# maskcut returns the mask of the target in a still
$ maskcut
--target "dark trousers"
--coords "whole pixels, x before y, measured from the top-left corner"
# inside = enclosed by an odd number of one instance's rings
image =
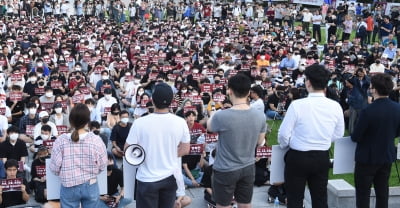
[[[303,152],[290,149],[285,156],[285,169],[284,173],[286,194],[287,198],[287,208],[303,208],[304,190],[307,182],[310,191],[312,203],[312,207],[319,208],[328,208],[327,201],[327,187],[329,166],[330,164],[329,155],[329,151],[311,151]]]
[[[152,182],[142,182],[138,180],[137,186],[136,199],[136,207],[141,208],[172,208],[175,202],[177,186],[175,177],[172,175],[160,181]]]
[[[310,22],[302,22],[303,31],[308,32],[309,32],[309,28]]]
[[[321,42],[321,29],[320,25],[316,24],[313,24],[313,38],[317,40],[317,42]]]
[[[372,39],[371,34],[372,36],[372,31],[367,31],[366,43],[368,44],[372,44]]]
[[[352,34],[343,32],[342,37],[342,41],[347,40],[351,39],[350,38],[350,35]]]
[[[356,191],[356,204],[357,208],[370,208],[370,197],[372,182],[374,186],[376,197],[376,208],[388,208],[388,196],[389,192],[388,183],[390,175],[391,169],[392,164],[374,165],[356,163],[355,168],[354,176]]]

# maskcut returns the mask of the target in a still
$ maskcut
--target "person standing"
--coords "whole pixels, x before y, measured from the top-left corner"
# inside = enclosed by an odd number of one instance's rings
[[[313,38],[317,40],[318,44],[319,43],[322,41],[321,36],[321,24],[323,19],[321,14],[320,16],[319,10],[315,10],[314,13],[313,17],[312,15],[313,31]]]
[[[287,198],[287,208],[295,207],[303,207],[305,184],[307,183],[310,190],[312,201],[312,207],[327,208],[327,189],[328,173],[330,164],[329,155],[329,149],[333,140],[343,137],[344,131],[344,119],[342,109],[338,103],[328,98],[324,94],[330,75],[324,66],[315,64],[306,68],[305,73],[306,78],[305,85],[309,94],[307,98],[299,99],[292,102],[280,127],[278,134],[278,138],[281,148],[289,148],[285,158],[285,169],[284,173]],[[305,112],[304,109],[310,109]]]
[[[218,207],[230,207],[233,195],[238,203],[238,208],[251,206],[251,202],[253,191],[253,185],[255,178],[255,150],[257,145],[261,146],[265,144],[266,120],[265,116],[256,109],[250,107],[247,101],[250,92],[251,82],[249,78],[243,74],[237,74],[229,79],[228,86],[228,94],[233,104],[232,108],[216,112],[212,111],[211,116],[207,124],[208,130],[219,134],[219,139],[217,145],[217,150],[216,159],[213,168],[213,179],[212,183],[214,199]]]
[[[392,164],[396,159],[396,148],[394,144],[394,139],[400,135],[400,104],[389,99],[389,95],[393,88],[392,78],[389,74],[380,73],[371,77],[371,92],[374,98],[374,102],[361,111],[356,127],[351,135],[351,139],[357,144],[355,155],[355,168],[354,177],[356,192],[356,206],[359,208],[365,208],[370,207],[370,199],[371,185],[374,185],[376,197],[376,207],[384,208],[388,206],[388,196],[389,192],[388,183],[391,171]]]
[[[99,173],[106,169],[108,162],[106,148],[100,137],[86,130],[86,126],[90,121],[90,111],[86,105],[80,103],[75,105],[70,112],[69,119],[71,126],[75,130],[70,134],[63,134],[56,139],[54,144],[51,155],[50,169],[54,174],[59,176],[61,181],[60,199],[61,207],[66,208],[74,208],[80,206],[94,208],[99,206],[99,189],[96,177]]]
[[[150,207],[154,208],[161,207],[173,207],[176,197],[177,184],[174,176],[174,172],[180,165],[179,158],[189,153],[190,143],[190,136],[188,127],[184,119],[173,114],[169,113],[169,107],[173,99],[173,92],[171,87],[165,83],[158,83],[155,86],[152,96],[152,101],[155,107],[154,113],[139,118],[133,123],[126,140],[125,149],[132,144],[137,144],[143,147],[147,157],[138,169],[136,176],[137,181],[136,202],[136,207]],[[152,126],[157,128],[150,128]]]

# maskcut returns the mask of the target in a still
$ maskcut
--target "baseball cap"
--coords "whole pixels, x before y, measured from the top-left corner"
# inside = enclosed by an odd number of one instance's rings
[[[171,104],[173,97],[173,93],[172,89],[168,84],[164,83],[159,83],[155,85],[154,93],[152,95],[152,99],[155,106],[155,107],[160,108],[167,108]]]
[[[48,111],[41,111],[39,114],[39,118],[42,118],[47,116],[47,117],[50,115],[46,112]]]

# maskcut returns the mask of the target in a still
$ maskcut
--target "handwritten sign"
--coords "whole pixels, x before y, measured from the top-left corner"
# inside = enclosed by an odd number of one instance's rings
[[[26,134],[33,137],[34,133],[33,135],[34,131],[34,127],[36,126],[32,125],[26,125]]]
[[[189,154],[192,155],[201,155],[203,153],[204,149],[204,145],[202,144],[190,144],[190,150]]]
[[[79,95],[74,95],[72,98],[72,102],[75,103],[82,103],[84,99],[84,94],[77,94]]]
[[[216,133],[207,133],[205,138],[205,142],[208,143],[214,143],[218,141],[218,134]]]
[[[17,191],[21,191],[21,187],[23,183],[23,179],[21,178],[16,178],[14,179],[2,179],[1,181],[2,191],[5,192]]]
[[[51,81],[50,86],[51,84],[51,88],[56,89],[60,88],[61,86],[62,88],[62,81]]]
[[[23,93],[21,92],[10,92],[9,95],[10,101],[22,101],[22,97]]]
[[[257,147],[256,150],[256,157],[262,158],[266,158],[271,157],[272,153],[272,147],[262,146],[261,147]]]
[[[197,95],[198,96],[190,96],[191,100],[192,100],[193,104],[197,105],[202,103],[202,101],[201,96]]]
[[[46,169],[45,165],[40,165],[35,167],[37,176],[39,177],[43,177],[46,176]]]
[[[56,127],[59,135],[66,133],[68,133],[68,127],[64,125],[57,125]]]
[[[48,148],[49,148],[49,149],[53,147],[55,140],[45,140],[44,142],[43,140],[43,145]]]
[[[41,95],[45,94],[45,88],[36,88],[35,87],[34,92],[36,95]]]

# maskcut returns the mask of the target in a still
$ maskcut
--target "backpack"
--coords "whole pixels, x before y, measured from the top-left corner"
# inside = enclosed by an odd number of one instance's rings
[[[367,35],[366,27],[363,25],[361,25],[358,29],[358,31],[357,36],[362,37]]]

